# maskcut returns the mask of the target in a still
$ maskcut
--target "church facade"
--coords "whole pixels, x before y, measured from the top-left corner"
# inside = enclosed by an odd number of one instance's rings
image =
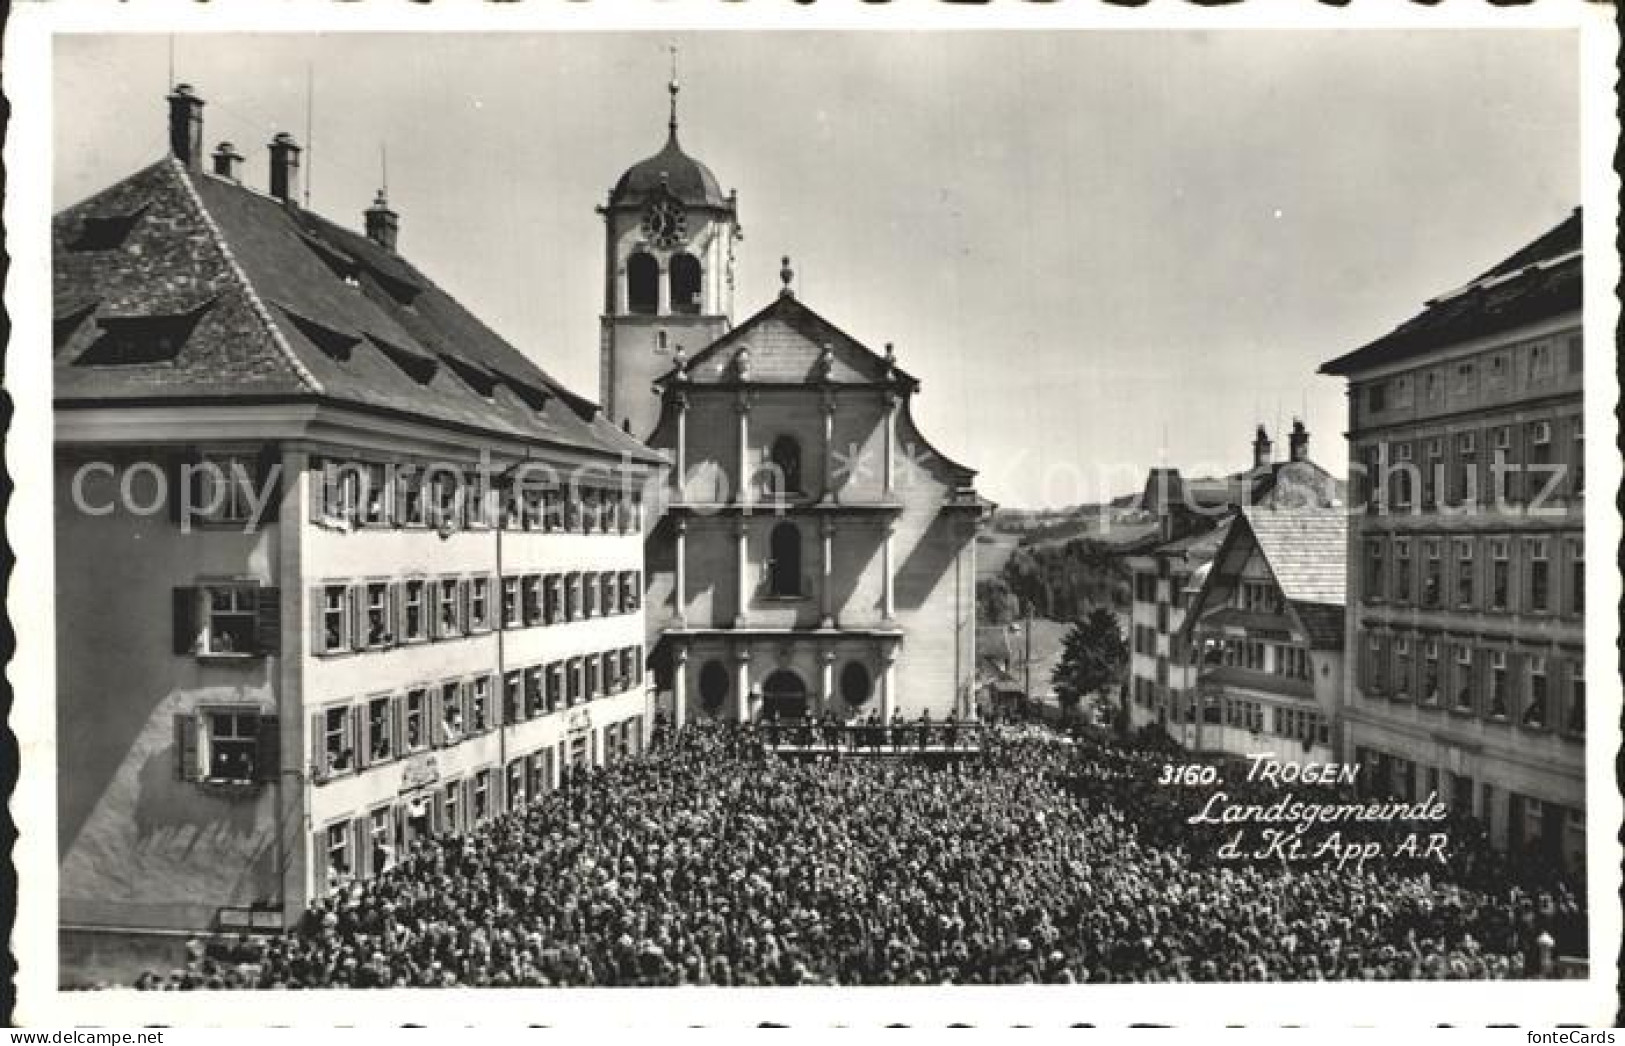
[[[797,299],[787,258],[778,297],[738,326],[731,321],[734,249],[739,237],[736,194],[723,195],[713,174],[678,146],[675,83],[668,140],[661,152],[626,171],[600,210],[606,221],[606,292],[600,398],[613,420],[667,455],[672,467],[660,499],[666,511],[647,536],[645,603],[660,699],[678,724],[695,716],[747,719],[832,714],[838,718],[974,715],[975,534],[988,506],[975,492],[974,472],[937,452],[914,424],[909,405],[920,383],[901,368],[891,347],[876,353]]]

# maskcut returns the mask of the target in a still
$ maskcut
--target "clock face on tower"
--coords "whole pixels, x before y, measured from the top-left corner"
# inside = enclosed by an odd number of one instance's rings
[[[670,199],[661,199],[649,204],[642,218],[642,231],[650,243],[661,248],[669,248],[684,241],[685,236],[686,216],[680,204]]]

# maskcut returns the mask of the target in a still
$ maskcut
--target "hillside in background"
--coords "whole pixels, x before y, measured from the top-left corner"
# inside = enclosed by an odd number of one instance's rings
[[[996,625],[1019,618],[1027,605],[1037,617],[1060,621],[1076,620],[1095,607],[1105,607],[1123,616],[1130,609],[1130,576],[1119,545],[1091,538],[1079,538],[1018,546],[1011,550],[999,572],[977,583],[978,620],[985,625]]]

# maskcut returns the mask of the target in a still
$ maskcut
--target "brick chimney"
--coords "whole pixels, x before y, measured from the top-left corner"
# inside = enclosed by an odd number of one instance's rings
[[[235,181],[239,180],[239,166],[244,159],[235,149],[234,145],[228,141],[222,141],[217,146],[212,155],[213,161],[213,173],[217,176]]]
[[[1260,424],[1257,428],[1253,444],[1254,468],[1268,465],[1272,459],[1272,443],[1264,426]]]
[[[205,102],[195,95],[191,86],[187,84],[178,84],[168,96],[169,110],[169,132],[171,153],[189,170],[201,171],[203,144],[203,127],[202,112]]]
[[[1301,419],[1294,419],[1293,426],[1289,438],[1290,458],[1291,462],[1308,462],[1308,452],[1309,434]]]
[[[398,234],[399,215],[389,207],[384,189],[377,192],[374,202],[364,213],[366,235],[370,240],[389,251],[395,252]]]
[[[301,149],[288,132],[278,132],[269,144],[270,160],[270,176],[269,191],[272,196],[286,203],[298,203],[299,184],[299,160]]]

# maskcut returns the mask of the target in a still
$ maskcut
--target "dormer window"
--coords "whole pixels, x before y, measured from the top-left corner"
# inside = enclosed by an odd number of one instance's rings
[[[130,233],[148,209],[149,204],[143,203],[128,212],[89,216],[84,219],[78,236],[68,245],[70,251],[101,251],[115,249],[122,246]]]
[[[437,361],[435,357],[419,350],[387,341],[369,332],[368,339],[377,348],[393,363],[415,382],[421,385],[429,384],[437,368]]]
[[[212,299],[187,312],[156,315],[102,317],[99,321],[101,333],[74,362],[81,366],[119,366],[172,362],[191,335],[198,322],[213,303]]]
[[[482,397],[488,399],[492,399],[498,379],[494,374],[466,361],[445,353],[440,353],[439,358],[461,381]]]
[[[303,316],[285,306],[280,306],[283,312],[292,322],[297,331],[323,353],[333,359],[347,363],[356,344],[361,340],[359,336],[337,330]]]

